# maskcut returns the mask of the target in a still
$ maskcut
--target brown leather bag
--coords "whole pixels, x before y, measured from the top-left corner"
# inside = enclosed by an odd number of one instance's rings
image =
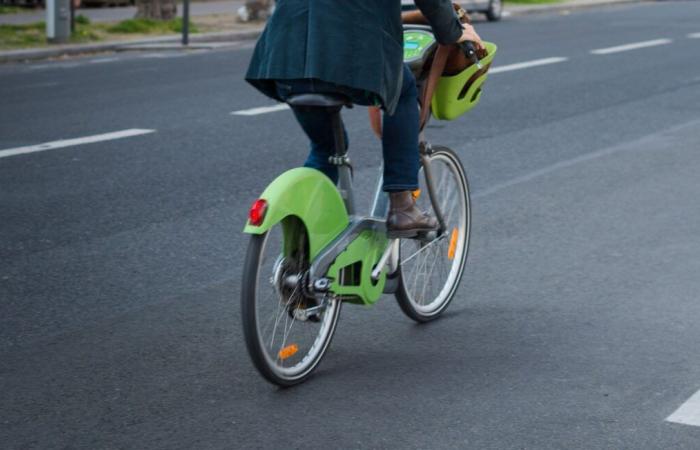
[[[442,74],[448,76],[457,74],[461,72],[472,64],[471,60],[467,58],[463,51],[460,50],[459,47],[452,45],[450,49]],[[424,15],[418,10],[406,11],[402,13],[402,24],[430,25]],[[452,3],[460,23],[471,24],[471,19],[468,13],[458,3]],[[485,49],[477,49],[477,55],[479,59],[483,59],[487,54]]]
[[[420,130],[422,130],[427,122],[430,108],[429,106],[436,86],[440,76],[449,76],[458,74],[473,64],[458,45],[439,45],[434,55],[429,74],[421,94]],[[430,25],[425,16],[418,10],[402,12],[402,24]],[[369,108],[370,124],[375,134],[381,139],[382,132],[380,108]],[[471,19],[468,13],[457,3],[452,4],[461,23],[471,24]],[[480,48],[475,50],[478,58],[482,59],[488,55],[485,49]],[[479,72],[488,70],[488,66]]]

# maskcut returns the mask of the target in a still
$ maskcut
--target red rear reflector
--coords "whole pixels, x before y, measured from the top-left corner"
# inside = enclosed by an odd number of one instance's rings
[[[268,205],[266,200],[262,199],[257,199],[252,205],[249,211],[249,215],[248,216],[250,224],[254,226],[260,226],[264,220]]]

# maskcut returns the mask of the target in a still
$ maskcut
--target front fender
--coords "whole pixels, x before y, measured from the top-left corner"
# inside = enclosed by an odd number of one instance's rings
[[[300,219],[304,225],[308,234],[310,259],[312,259],[341,232],[349,225],[349,219],[345,206],[336,187],[324,174],[317,170],[309,168],[296,168],[285,172],[276,178],[265,190],[260,197],[268,202],[268,207],[263,221],[260,226],[253,226],[248,222],[243,231],[249,234],[261,234],[267,231],[276,224],[291,216]]]

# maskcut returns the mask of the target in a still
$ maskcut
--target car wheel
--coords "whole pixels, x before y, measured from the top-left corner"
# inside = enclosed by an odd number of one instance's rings
[[[503,10],[502,0],[490,0],[488,9],[486,11],[486,16],[489,21],[497,21],[501,19],[502,15],[502,8]]]

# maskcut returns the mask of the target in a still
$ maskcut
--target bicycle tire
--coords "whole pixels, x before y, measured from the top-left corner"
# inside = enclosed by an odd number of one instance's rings
[[[462,210],[457,218],[458,227],[452,221],[455,217],[441,207],[448,228],[443,235],[427,243],[415,240],[402,240],[400,247],[400,261],[398,273],[398,288],[395,295],[401,310],[410,318],[417,322],[427,322],[435,319],[441,315],[452,301],[463,276],[467,260],[471,228],[471,205],[467,175],[456,153],[449,148],[436,146],[430,156],[432,173],[437,173],[437,163],[442,161],[448,168],[458,189],[455,200],[461,203]],[[421,253],[433,252],[435,256],[430,267],[431,275],[440,260],[436,256],[447,256],[453,262],[443,285],[436,296],[428,302],[419,299],[416,290],[419,280],[407,265],[410,257],[406,253],[406,248],[419,247],[415,252],[413,259],[418,258]],[[435,193],[438,201],[442,202],[439,180],[433,180],[437,192]],[[437,249],[443,249],[447,243],[447,254],[440,255]],[[421,169],[421,181],[425,184],[425,175]],[[432,209],[432,203],[427,199],[427,209]],[[427,269],[428,262],[417,262]],[[423,285],[423,295],[425,292],[425,285]],[[424,198],[430,196],[420,194]],[[423,247],[430,248],[426,251]]]
[[[323,314],[321,325],[324,335],[317,338],[320,342],[313,341],[318,347],[313,355],[300,368],[293,370],[287,370],[278,364],[277,360],[273,359],[263,340],[267,340],[267,336],[261,336],[260,326],[261,318],[259,313],[258,302],[262,301],[259,294],[259,279],[266,274],[261,271],[261,261],[266,245],[271,230],[261,235],[252,235],[250,239],[243,268],[241,295],[241,315],[246,346],[250,357],[257,371],[269,382],[282,387],[288,387],[301,383],[307,379],[318,365],[328,349],[336,328],[342,303],[336,299],[330,300],[331,305]],[[285,328],[287,323],[288,301],[281,312],[285,320]],[[281,314],[277,308],[275,314]]]

